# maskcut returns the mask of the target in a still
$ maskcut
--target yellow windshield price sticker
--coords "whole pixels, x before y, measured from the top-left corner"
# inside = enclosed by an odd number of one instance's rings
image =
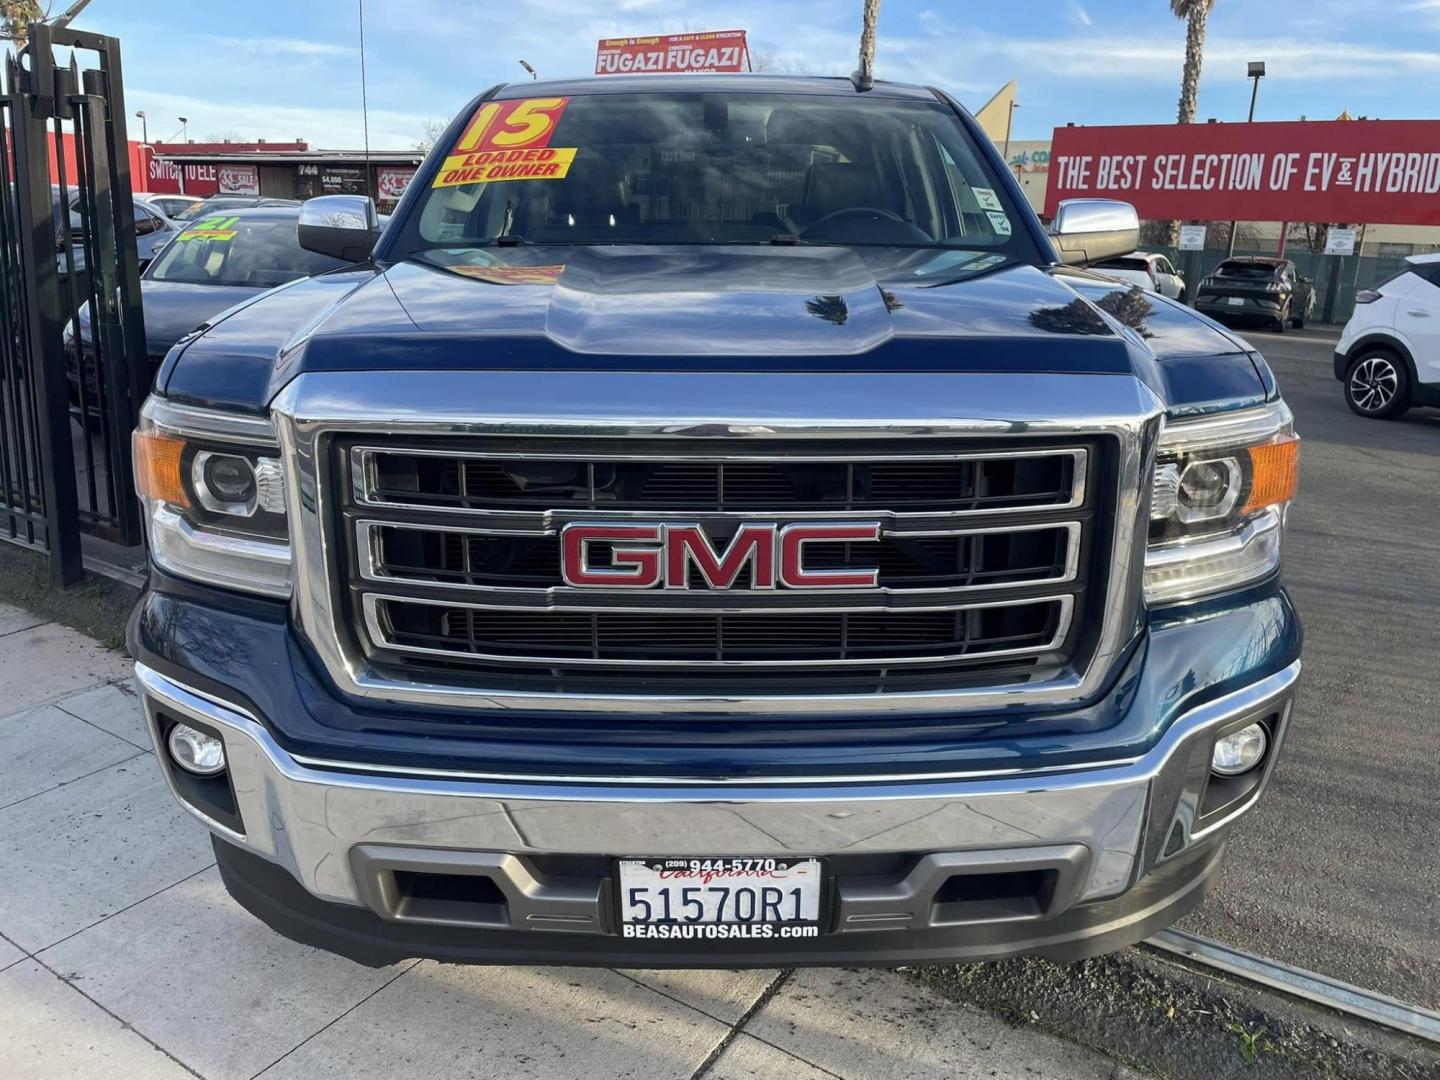
[[[438,188],[477,183],[510,180],[544,180],[565,178],[577,152],[576,147],[550,147],[549,142],[570,100],[566,97],[484,102],[476,111],[447,156],[432,186]]]
[[[439,188],[473,183],[512,180],[547,180],[565,178],[577,152],[577,148],[552,148],[547,147],[524,150],[486,151],[448,156],[432,187]]]
[[[183,232],[176,238],[177,242],[182,241],[203,240],[217,242],[227,242],[234,239],[239,231],[235,228],[240,218],[233,216],[215,215],[198,221],[189,229]]]

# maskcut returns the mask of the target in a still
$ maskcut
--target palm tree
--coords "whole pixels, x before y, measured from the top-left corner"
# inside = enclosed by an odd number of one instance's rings
[[[876,33],[880,0],[864,0],[862,16],[862,26],[858,75],[867,82],[873,79],[873,69],[876,39]]]
[[[1187,22],[1186,50],[1178,109],[1178,123],[1193,124],[1196,115],[1199,84],[1203,62],[1204,43],[1207,21],[1215,0],[1169,0],[1173,15]],[[1179,222],[1171,221],[1157,227],[1160,241],[1169,246],[1178,244]]]
[[[0,0],[0,37],[16,40],[17,46],[23,46],[28,36],[28,28],[31,23],[43,19],[46,14],[41,8],[37,0]]]
[[[1215,0],[1169,0],[1173,15],[1187,22],[1186,54],[1183,71],[1177,121],[1182,124],[1193,123],[1195,118],[1199,84],[1201,73],[1207,20]]]

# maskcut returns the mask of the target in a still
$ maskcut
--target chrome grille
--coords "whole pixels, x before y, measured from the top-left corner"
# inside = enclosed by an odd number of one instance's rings
[[[742,454],[703,452],[684,442],[588,440],[469,439],[404,444],[339,439],[332,450],[342,478],[339,526],[349,560],[346,600],[358,646],[373,664],[444,678],[473,677],[501,686],[550,678],[558,689],[633,687],[651,671],[659,694],[689,669],[709,687],[764,688],[783,693],[826,692],[843,676],[847,690],[903,689],[908,678],[931,685],[938,673],[1003,681],[1018,672],[1058,671],[1073,659],[1082,639],[1084,599],[1105,574],[1104,537],[1095,537],[1099,487],[1091,479],[1104,456],[1097,441],[1026,440],[1013,443],[916,439],[902,453],[870,454],[854,443],[814,439],[802,447],[747,441]],[[690,589],[611,591],[567,587],[560,574],[560,532],[569,521],[696,521],[719,546],[747,519],[784,522],[858,517],[882,523],[879,543],[814,543],[805,555],[811,569],[879,568],[879,588],[856,590],[749,590],[748,567],[730,590],[711,590],[693,572]]]
[[[787,454],[770,460],[694,459],[637,456],[641,450],[614,459],[599,454],[584,459],[541,452],[525,456],[416,448],[400,452],[366,445],[352,450],[354,473],[364,481],[356,491],[361,504],[480,512],[590,510],[713,512],[882,511],[941,514],[1018,511],[1067,508],[1084,489],[1085,451],[1078,449],[1003,454],[961,453],[879,459]]]
[[[489,661],[516,661],[553,666],[604,664],[711,667],[755,664],[790,667],[809,664],[948,663],[979,655],[987,660],[1054,649],[1068,628],[1073,601],[1070,597],[1027,603],[903,613],[727,614],[516,612],[370,594],[363,599],[371,639],[387,648],[410,654],[455,657],[458,653]]]

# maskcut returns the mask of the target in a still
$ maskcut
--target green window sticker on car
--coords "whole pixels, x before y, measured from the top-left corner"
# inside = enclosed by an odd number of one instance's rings
[[[993,189],[978,186],[971,188],[981,208],[987,211],[1003,211],[1003,207]]]
[[[1009,237],[1012,233],[1012,227],[1007,215],[1001,211],[987,210],[987,215],[996,234]]]
[[[203,240],[215,242],[228,242],[236,237],[239,218],[235,216],[213,215],[195,223],[192,227],[181,233],[175,240],[182,241]]]

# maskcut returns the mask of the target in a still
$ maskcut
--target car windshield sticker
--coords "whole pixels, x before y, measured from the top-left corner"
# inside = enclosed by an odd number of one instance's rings
[[[544,180],[565,178],[578,148],[550,147],[549,141],[569,101],[568,96],[511,101],[485,102],[478,108],[446,158],[432,186],[442,188],[475,183],[511,180]]]
[[[1003,236],[1010,236],[1012,233],[1012,228],[1007,215],[999,211],[989,210],[986,212],[996,234]]]
[[[981,208],[988,211],[1001,211],[1003,207],[993,189],[975,186],[972,190]]]
[[[214,242],[229,242],[235,238],[238,231],[235,227],[240,219],[234,216],[214,215],[199,221],[176,237],[176,241],[204,240]]]
[[[979,259],[965,267],[966,270],[976,273],[990,268],[1006,261],[1007,256],[996,254],[991,254]]]
[[[564,264],[535,266],[509,265],[447,265],[446,269],[462,275],[495,284],[510,285],[528,284],[533,285],[553,285],[565,268]]]

